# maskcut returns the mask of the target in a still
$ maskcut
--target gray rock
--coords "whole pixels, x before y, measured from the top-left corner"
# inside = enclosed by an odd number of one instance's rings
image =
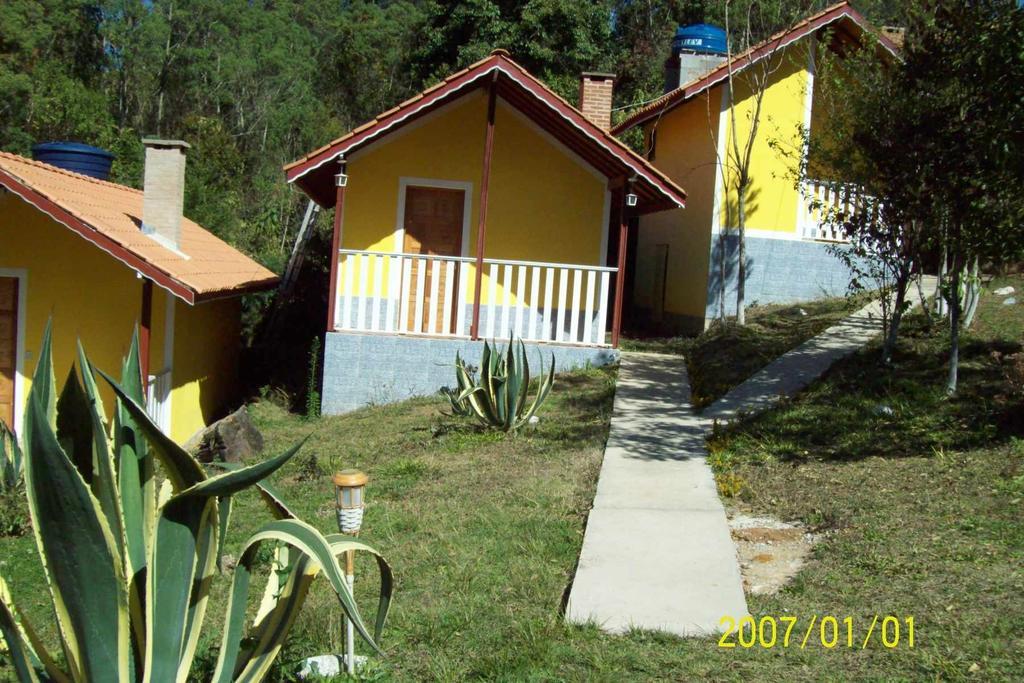
[[[1003,305],[1013,305],[1017,303],[1017,299],[1014,297],[1009,297],[1003,301]]]
[[[223,461],[236,463],[248,460],[262,452],[264,445],[262,436],[253,423],[244,405],[233,413],[209,426],[191,439],[185,445],[185,449],[195,454],[201,462]]]
[[[347,669],[345,655],[331,655],[310,656],[304,660],[302,668],[297,677],[303,680],[315,676],[324,677],[341,676]],[[365,664],[367,660],[366,656],[354,655],[353,662],[357,673]]]

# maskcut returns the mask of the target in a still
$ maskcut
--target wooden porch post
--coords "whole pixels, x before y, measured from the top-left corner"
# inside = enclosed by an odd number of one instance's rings
[[[341,231],[345,192],[347,182],[346,167],[346,162],[343,156],[339,160],[339,173],[335,176],[336,196],[331,255],[327,332],[335,332],[335,322],[339,267],[339,254]]]
[[[139,350],[142,388],[144,395],[148,388],[150,368],[150,358],[152,315],[153,282],[148,278],[143,278],[140,320],[139,341]]]
[[[471,340],[479,340],[480,301],[482,289],[482,281],[488,200],[489,179],[491,166],[493,147],[497,81],[498,73],[494,72],[488,88],[488,109],[484,152],[479,204],[478,226],[476,248],[475,277],[475,290],[472,314],[471,331]]]
[[[624,290],[625,284],[627,258],[628,233],[630,213],[626,200],[626,195],[632,191],[632,186],[630,182],[614,190],[613,198],[619,208],[619,234],[615,297],[613,307],[612,336],[612,348],[618,348],[622,321],[622,312],[625,294]]]

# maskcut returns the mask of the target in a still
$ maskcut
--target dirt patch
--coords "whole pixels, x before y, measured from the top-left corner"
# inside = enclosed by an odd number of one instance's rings
[[[820,535],[811,533],[803,526],[795,523],[787,523],[773,518],[748,516],[740,513],[732,513],[729,519],[732,536],[736,544],[745,591],[751,594],[773,594],[788,583],[801,569]]]

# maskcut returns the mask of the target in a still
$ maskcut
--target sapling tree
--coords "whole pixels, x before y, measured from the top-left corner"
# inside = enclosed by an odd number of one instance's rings
[[[1019,85],[1024,82],[1024,13],[1014,0],[976,0],[952,3],[925,0],[911,18],[903,59],[892,72],[894,90],[903,95],[879,102],[893,147],[889,151],[890,165],[903,166],[906,182],[917,187],[916,198],[906,209],[925,224],[949,258],[949,277],[940,290],[949,308],[950,342],[947,391],[953,394],[957,389],[960,333],[965,311],[963,289],[977,280],[978,265],[1018,258],[1024,251],[1024,112]],[[976,297],[968,297],[968,313]]]
[[[894,160],[890,150],[898,143],[884,103],[899,95],[892,73],[897,57],[890,45],[883,45],[870,35],[864,35],[862,49],[841,54],[822,50],[816,59],[815,102],[819,122],[814,131],[802,130],[805,145],[796,180],[799,188],[811,180],[832,182],[838,201],[811,200],[811,208],[821,222],[845,237],[848,243],[831,245],[830,250],[851,272],[851,290],[872,290],[880,303],[884,336],[882,359],[889,364],[904,314],[912,300],[908,295],[913,278],[920,272],[921,253],[929,238],[924,222],[916,218],[914,208],[927,200],[918,181],[920,161],[912,156]],[[831,40],[833,36],[825,35],[822,42]]]
[[[777,75],[799,51],[782,45],[785,28],[804,18],[814,2],[765,3],[754,0],[726,0],[721,15],[727,37],[727,75],[722,96],[727,98],[728,131],[724,143],[724,159],[716,149],[717,161],[725,189],[725,222],[719,238],[719,290],[720,310],[723,317],[725,296],[727,231],[735,227],[737,242],[737,272],[736,322],[745,325],[747,263],[746,258],[746,231],[748,214],[755,181],[751,170],[756,146],[762,139],[763,98]],[[759,43],[760,37],[779,26],[783,28],[765,42]],[[750,51],[760,43],[765,51],[759,55]]]
[[[948,313],[950,340],[947,392],[957,391],[960,332],[977,306],[981,266],[1017,258],[1024,250],[1024,162],[1024,104],[1018,89],[1024,78],[1024,13],[1013,0],[973,0],[969,2],[945,3],[923,0],[911,11],[904,49],[898,58],[879,63],[879,51],[863,50],[855,58],[843,60],[841,86],[834,89],[845,105],[834,109],[825,138],[812,138],[811,159],[863,185],[882,205],[882,210],[838,217],[856,245],[867,243],[883,261],[891,265],[897,278],[913,272],[913,262],[924,249],[941,255],[939,292]],[[887,353],[891,352],[899,319],[887,335]],[[905,297],[905,285],[895,292]]]

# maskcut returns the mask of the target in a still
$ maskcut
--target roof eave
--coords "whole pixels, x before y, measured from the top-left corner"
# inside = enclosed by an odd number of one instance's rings
[[[316,189],[303,183],[302,179],[314,170],[359,146],[388,133],[423,112],[465,94],[466,90],[477,86],[477,82],[495,71],[503,74],[578,130],[606,153],[638,175],[673,205],[685,205],[686,193],[654,167],[645,161],[612,135],[589,122],[581,113],[548,89],[538,80],[504,54],[497,53],[424,92],[426,95],[403,112],[402,105],[386,112],[387,116],[373,125],[366,124],[342,138],[301,160],[292,163],[285,167],[287,182],[294,182],[317,202],[325,206],[326,196],[320,197]]]
[[[741,54],[733,58],[733,72],[744,69],[780,49],[834,22],[848,18],[863,31],[870,33],[887,51],[898,57],[900,50],[894,43],[874,28],[867,19],[849,4],[843,2],[805,20],[807,24],[784,34],[770,38],[750,50],[751,54],[747,55]],[[619,135],[660,115],[687,101],[692,97],[719,84],[729,76],[729,64],[725,63],[703,78],[680,87],[662,96],[663,101],[659,104],[657,100],[642,111],[637,113],[612,128],[612,135]],[[746,60],[736,69],[736,62],[740,60]]]

